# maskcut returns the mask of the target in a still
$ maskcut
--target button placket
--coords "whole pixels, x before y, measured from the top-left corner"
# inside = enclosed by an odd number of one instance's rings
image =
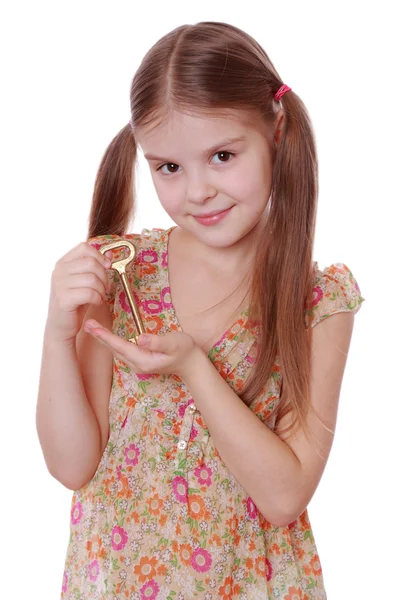
[[[175,467],[178,468],[180,463],[183,459],[188,457],[188,450],[192,428],[194,423],[194,416],[197,409],[193,403],[186,408],[182,422],[179,438],[177,445],[178,450],[175,461]]]

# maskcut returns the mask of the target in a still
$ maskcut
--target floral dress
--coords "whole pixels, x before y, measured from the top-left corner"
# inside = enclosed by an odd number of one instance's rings
[[[60,597],[65,600],[187,600],[191,599],[284,600],[325,600],[326,596],[320,562],[307,510],[288,526],[279,527],[269,523],[221,459],[205,422],[186,385],[177,375],[136,375],[128,365],[114,356],[109,408],[110,437],[93,478],[73,494],[70,517],[70,535]],[[88,240],[97,249],[111,241],[125,239],[137,246],[137,258],[127,266],[127,275],[146,330],[155,335],[181,329],[171,300],[168,269],[168,242],[171,229],[143,229],[142,234],[104,235]],[[209,360],[236,392],[240,392],[254,362],[258,329],[245,310],[208,353]],[[321,271],[314,261],[315,282],[313,306],[307,310],[312,326],[336,312],[358,311],[364,299],[353,275],[346,265],[338,262]],[[117,272],[111,268],[108,272],[110,287],[107,302],[113,317],[113,333],[127,339],[132,337],[135,327],[123,285]],[[268,383],[249,408],[273,430],[274,424],[267,418],[280,397],[281,376],[278,356]],[[115,258],[126,256],[126,249],[113,250]]]

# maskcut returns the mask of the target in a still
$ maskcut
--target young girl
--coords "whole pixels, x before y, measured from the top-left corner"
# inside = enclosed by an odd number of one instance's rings
[[[216,21],[180,26],[159,40],[145,56],[132,82],[130,120],[108,147],[97,174],[87,242],[79,244],[58,261],[54,270],[44,341],[37,418],[38,433],[49,472],[73,492],[70,533],[61,597],[65,599],[134,600],[240,599],[321,600],[326,597],[321,566],[306,508],[325,468],[333,440],[341,385],[356,312],[364,299],[348,266],[339,262],[320,270],[312,259],[318,190],[318,172],[315,142],[309,116],[299,96],[282,82],[266,53],[253,38],[234,26]],[[134,169],[139,145],[147,158],[158,198],[176,226],[126,233],[134,210]],[[136,257],[125,269],[146,333],[129,342],[138,332],[119,273],[110,265],[127,254],[125,247],[99,252],[108,242],[126,240],[136,247]]]

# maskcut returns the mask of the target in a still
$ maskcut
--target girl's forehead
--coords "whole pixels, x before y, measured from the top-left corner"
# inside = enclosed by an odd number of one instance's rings
[[[138,127],[134,130],[137,141],[140,145],[144,142],[173,133],[177,133],[182,132],[183,134],[187,131],[197,132],[202,132],[206,131],[213,132],[217,129],[229,135],[239,135],[250,128],[260,129],[260,117],[241,111],[229,111],[221,109],[215,110],[211,114],[202,112],[189,112],[171,111],[165,116],[161,118],[155,118],[145,126]]]

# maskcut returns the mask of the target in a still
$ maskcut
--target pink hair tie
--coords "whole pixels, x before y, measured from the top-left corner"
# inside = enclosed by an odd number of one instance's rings
[[[276,101],[279,101],[286,92],[291,90],[291,88],[285,84],[283,84],[278,90],[275,94],[274,97]]]

